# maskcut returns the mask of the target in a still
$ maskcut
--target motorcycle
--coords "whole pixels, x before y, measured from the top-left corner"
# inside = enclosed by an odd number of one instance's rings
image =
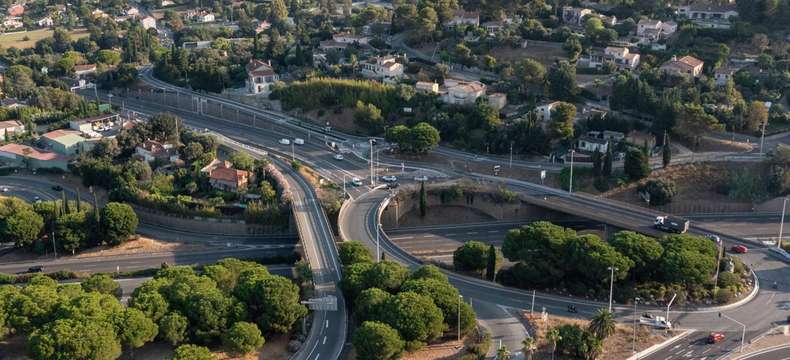
[[[571,305],[567,307],[567,311],[571,313],[578,313],[577,309],[576,307]]]

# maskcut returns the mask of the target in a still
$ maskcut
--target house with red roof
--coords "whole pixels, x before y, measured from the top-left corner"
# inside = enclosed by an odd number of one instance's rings
[[[53,152],[34,148],[26,145],[12,143],[0,147],[0,162],[18,166],[24,166],[33,169],[47,168],[50,169],[59,169],[64,171],[68,171],[68,167],[69,157]]]
[[[175,146],[169,143],[163,143],[150,139],[135,147],[135,153],[147,162],[151,162],[158,160],[165,162],[173,163],[179,161],[179,155]]]
[[[251,177],[251,173],[248,171],[235,169],[227,162],[222,162],[215,167],[209,170],[209,183],[214,188],[226,191],[233,191],[233,192],[246,189]]]
[[[246,66],[248,77],[246,84],[248,92],[252,94],[263,94],[268,95],[272,90],[273,85],[279,80],[279,75],[274,70],[270,63],[264,62],[253,58]]]

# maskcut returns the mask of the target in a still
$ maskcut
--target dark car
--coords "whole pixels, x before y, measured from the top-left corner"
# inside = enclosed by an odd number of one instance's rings
[[[27,272],[30,273],[39,273],[43,271],[43,267],[42,265],[39,265],[35,266],[29,267]]]
[[[390,182],[392,183],[388,183],[387,186],[388,189],[394,189],[399,187],[399,183],[395,182]]]
[[[53,187],[52,185],[52,190],[59,192],[64,190],[63,189],[62,186],[58,185],[54,185]]]

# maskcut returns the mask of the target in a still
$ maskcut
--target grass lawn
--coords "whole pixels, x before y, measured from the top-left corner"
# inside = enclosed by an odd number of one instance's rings
[[[53,36],[54,31],[50,29],[40,29],[36,30],[23,32],[6,33],[0,34],[0,46],[6,48],[15,47],[19,49],[34,48],[36,41]],[[89,36],[89,32],[85,29],[78,29],[70,31],[70,34],[73,40]]]

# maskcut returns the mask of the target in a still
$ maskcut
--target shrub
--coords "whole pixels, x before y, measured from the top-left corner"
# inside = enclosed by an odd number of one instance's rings
[[[675,183],[671,180],[659,179],[651,179],[638,187],[638,191],[649,194],[650,204],[658,206],[666,204],[670,202],[677,192]]]
[[[734,296],[733,291],[729,288],[719,288],[715,295],[715,299],[716,303],[720,304],[724,304],[729,302],[733,300]]]

